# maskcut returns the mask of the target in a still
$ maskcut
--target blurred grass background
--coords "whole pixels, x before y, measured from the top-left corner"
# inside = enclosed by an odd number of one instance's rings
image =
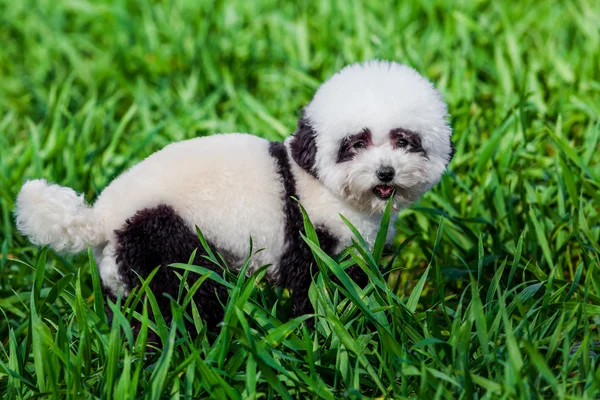
[[[433,0],[424,2],[344,1],[309,2],[176,0],[172,1],[0,0],[0,299],[1,319],[0,388],[16,398],[55,389],[72,398],[78,389],[90,396],[111,396],[111,381],[97,377],[113,367],[115,376],[126,376],[122,358],[106,359],[101,354],[110,347],[102,337],[116,331],[113,346],[128,346],[117,329],[94,329],[98,345],[83,346],[99,358],[78,370],[62,358],[35,365],[36,346],[32,345],[31,321],[45,321],[44,338],[59,347],[79,343],[80,337],[57,321],[72,321],[76,297],[93,313],[91,268],[85,255],[71,259],[49,253],[44,283],[34,277],[40,251],[16,233],[12,216],[14,198],[25,179],[42,177],[77,189],[90,201],[120,172],[172,141],[221,132],[249,132],[276,141],[293,132],[299,113],[321,82],[346,64],[377,57],[411,65],[438,86],[449,104],[457,152],[443,181],[415,207],[402,213],[397,243],[411,237],[393,265],[399,270],[392,280],[402,299],[423,289],[411,323],[419,336],[405,335],[400,325],[393,333],[404,354],[384,354],[385,344],[363,314],[340,315],[352,339],[369,349],[368,360],[381,375],[382,385],[373,383],[361,356],[340,343],[323,327],[311,333],[292,328],[311,349],[269,348],[292,370],[310,372],[311,381],[286,377],[268,362],[240,356],[240,370],[213,363],[214,348],[205,341],[194,369],[180,377],[175,362],[167,361],[163,381],[155,377],[156,357],[141,363],[141,374],[165,385],[121,387],[121,395],[190,393],[196,397],[217,396],[205,377],[216,375],[243,397],[340,397],[381,396],[522,398],[578,396],[592,398],[599,394],[600,238],[600,4],[599,0],[498,2]],[[221,355],[247,340],[263,340],[270,330],[234,331],[228,344],[215,344]],[[54,305],[39,315],[32,311],[28,297],[47,297],[63,276],[67,277]],[[46,368],[55,370],[67,383],[48,386]],[[190,339],[174,349],[181,354],[199,345]],[[417,283],[430,263],[432,269],[423,288]]]

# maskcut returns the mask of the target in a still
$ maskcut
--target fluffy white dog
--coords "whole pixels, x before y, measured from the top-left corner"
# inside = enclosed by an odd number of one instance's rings
[[[195,232],[195,226],[200,228],[210,245],[227,259],[231,266],[239,268],[247,256],[250,236],[256,248],[265,248],[253,256],[251,270],[269,263],[268,275],[273,283],[291,288],[295,314],[311,311],[306,294],[311,281],[311,253],[298,234],[303,229],[301,211],[293,196],[302,203],[316,227],[324,250],[331,254],[338,253],[351,243],[352,234],[338,214],[347,217],[371,243],[375,238],[386,201],[393,195],[396,211],[412,203],[439,181],[453,155],[450,127],[447,120],[447,107],[439,92],[412,68],[392,62],[370,61],[345,67],[324,83],[304,110],[296,131],[282,143],[272,142],[247,134],[225,134],[197,138],[169,145],[116,178],[99,196],[93,207],[86,205],[82,196],[70,189],[38,180],[28,181],[19,193],[16,206],[17,228],[35,244],[48,245],[58,251],[76,253],[93,246],[104,288],[114,295],[122,288],[126,294],[139,282],[136,273],[145,278],[156,266],[162,266],[153,281],[154,292],[176,294],[180,283],[166,265],[176,262],[187,262],[193,250],[201,246]],[[201,313],[212,327],[219,321],[222,308],[215,298],[215,291],[223,295],[224,289],[206,281],[195,297]],[[197,255],[196,263],[211,268],[206,261]]]

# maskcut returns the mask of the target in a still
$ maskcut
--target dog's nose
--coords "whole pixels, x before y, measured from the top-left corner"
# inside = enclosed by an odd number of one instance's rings
[[[393,179],[395,175],[395,169],[389,166],[384,166],[386,167],[382,167],[376,171],[376,174],[379,179],[384,182],[389,182]]]

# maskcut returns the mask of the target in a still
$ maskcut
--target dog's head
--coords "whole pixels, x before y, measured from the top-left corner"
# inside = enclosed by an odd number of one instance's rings
[[[431,83],[410,67],[387,61],[370,61],[351,65],[338,72],[320,87],[311,101],[305,108],[296,131],[289,141],[293,159],[303,168],[321,181],[327,187],[358,208],[373,212],[382,212],[387,201],[394,193],[394,203],[397,208],[405,207],[416,200],[440,180],[454,152],[451,136],[452,131],[447,120],[447,107],[440,94]]]

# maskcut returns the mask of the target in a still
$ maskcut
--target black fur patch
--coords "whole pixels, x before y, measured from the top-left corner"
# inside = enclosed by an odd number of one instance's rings
[[[300,236],[299,230],[292,241],[286,246],[286,250],[279,262],[279,269],[280,273],[279,280],[280,285],[289,289],[292,291],[292,308],[294,317],[314,312],[309,300],[308,293],[312,281],[312,277],[318,272],[312,253],[309,247]],[[315,227],[321,249],[330,256],[334,255],[335,250],[339,242],[337,238],[330,233],[325,227]]]
[[[407,152],[412,153],[420,153],[425,157],[428,155],[422,146],[421,138],[419,134],[410,130],[402,128],[392,129],[389,134],[394,147],[401,148],[395,144],[400,140],[405,141],[406,145],[402,146]]]
[[[344,162],[349,161],[354,158],[357,153],[363,149],[367,148],[372,145],[372,135],[369,129],[365,128],[364,130],[357,134],[349,136],[343,139],[340,145],[337,158],[336,163],[340,163]],[[361,144],[365,147],[356,148],[357,144]]]
[[[205,267],[221,274],[219,267],[202,258],[204,251],[200,241],[195,233],[187,226],[182,218],[170,206],[162,204],[156,207],[140,210],[131,218],[127,220],[124,226],[116,232],[117,240],[116,260],[119,267],[119,273],[123,278],[125,285],[130,289],[139,284],[137,274],[145,279],[157,266],[161,266],[150,285],[164,316],[170,318],[170,300],[162,294],[167,293],[176,300],[180,285],[180,280],[168,265],[174,263],[187,263],[194,249],[198,249],[193,264]],[[195,293],[194,298],[201,316],[205,321],[209,330],[214,331],[223,317],[223,309],[219,301],[226,302],[227,292],[225,288],[208,278]],[[192,285],[198,278],[198,274],[190,273],[188,277],[188,285]],[[185,271],[179,270],[180,275]]]
[[[446,165],[447,167],[449,163],[450,163],[453,158],[455,154],[456,150],[455,146],[451,138],[450,140],[450,147],[451,149],[448,161]]]
[[[294,315],[297,316],[312,312],[308,296],[308,290],[312,281],[312,275],[318,271],[311,271],[311,267],[314,263],[314,259],[310,249],[300,236],[300,232],[304,232],[303,217],[298,203],[292,197],[299,199],[296,191],[295,180],[291,171],[286,149],[282,143],[272,142],[269,147],[270,153],[277,161],[278,171],[284,187],[284,193],[283,197],[285,221],[285,250],[279,261],[279,279],[278,284],[292,290],[292,306]],[[316,227],[317,233],[321,247],[327,253],[332,256],[339,242],[325,227]]]
[[[317,148],[315,140],[316,134],[307,118],[303,116],[298,122],[297,128],[292,137],[290,144],[291,156],[298,165],[315,177],[317,177],[317,172],[315,167]]]

